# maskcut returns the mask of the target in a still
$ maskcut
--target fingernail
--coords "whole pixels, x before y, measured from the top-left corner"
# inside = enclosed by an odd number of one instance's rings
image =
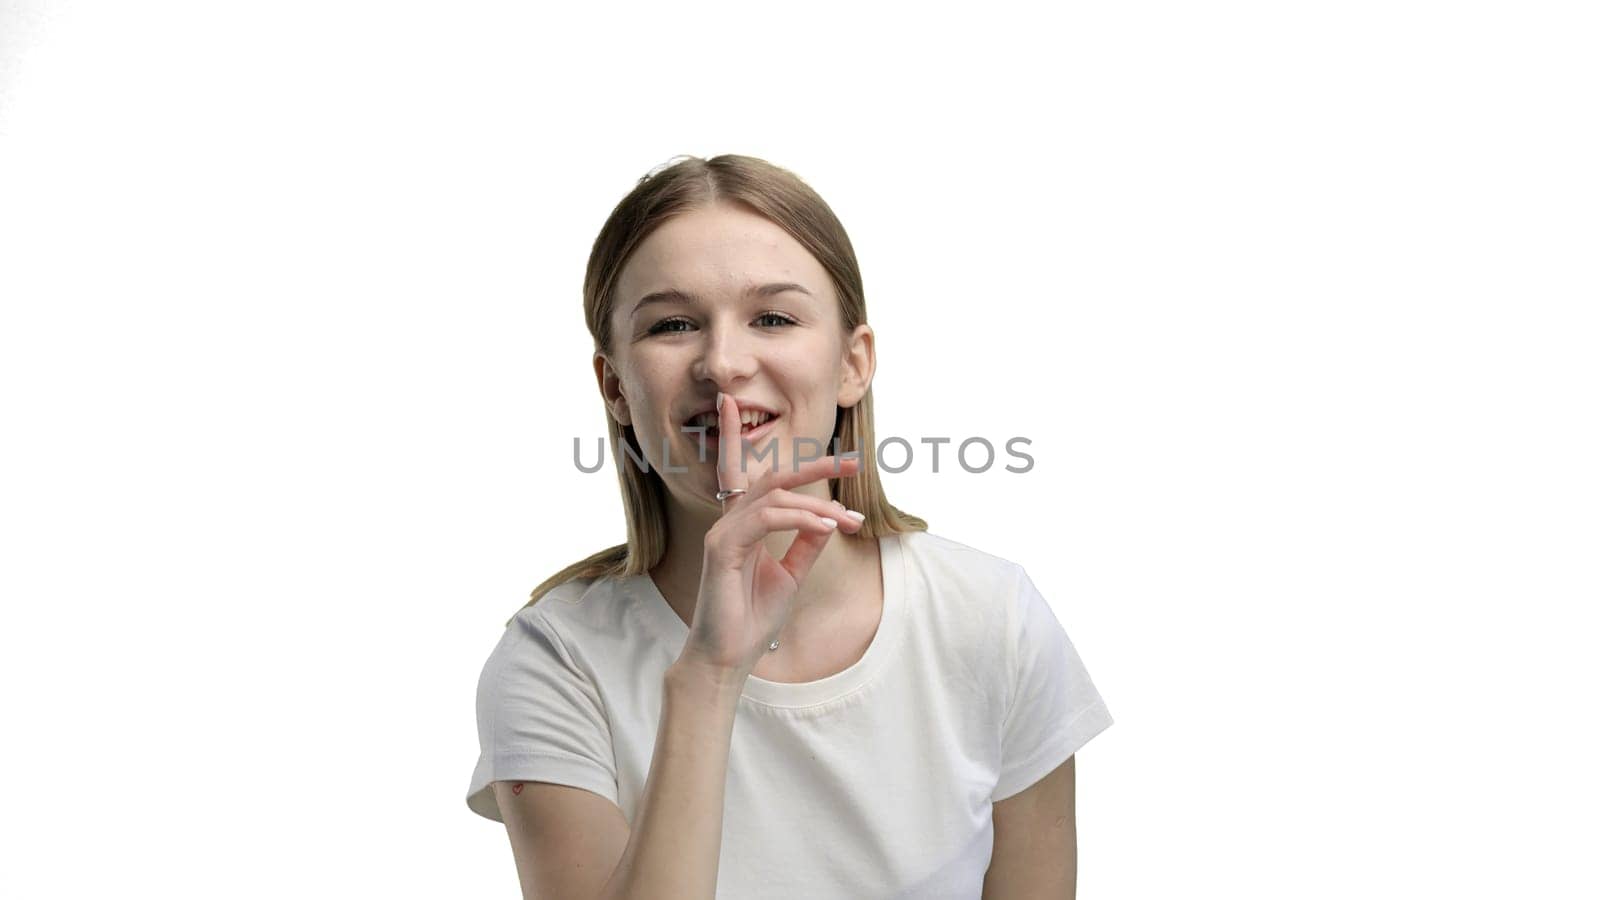
[[[723,397],[723,393],[719,391],[716,396],[716,408],[719,414],[722,406]]]
[[[859,522],[863,521],[866,517],[865,514],[854,510],[846,509],[844,513]]]
[[[837,526],[837,521],[831,518],[823,517],[820,520],[829,528],[833,528]]]

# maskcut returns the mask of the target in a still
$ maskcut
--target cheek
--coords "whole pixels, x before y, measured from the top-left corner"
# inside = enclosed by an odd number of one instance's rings
[[[837,409],[838,383],[834,373],[819,371],[813,361],[802,371],[792,372],[787,382],[792,401],[798,407],[795,411],[799,414],[807,430],[831,431]]]
[[[665,416],[673,407],[674,398],[680,396],[682,377],[668,368],[658,365],[641,365],[633,368],[627,381],[627,393],[636,428],[642,419],[653,422]]]

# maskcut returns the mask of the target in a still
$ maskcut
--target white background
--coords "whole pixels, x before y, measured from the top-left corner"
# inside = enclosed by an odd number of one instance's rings
[[[569,437],[604,434],[579,293],[589,246],[609,211],[643,173],[679,154],[747,153],[795,170],[826,198],[853,236],[879,341],[879,435],[1032,437],[1033,472],[968,474],[945,458],[887,478],[890,499],[950,537],[1024,564],[1055,607],[1118,721],[1078,756],[1080,897],[1595,897],[1594,605],[1600,597],[1600,371],[1596,322],[1600,138],[1595,23],[1579,3],[1115,3],[1071,7],[671,4],[554,13],[531,4],[320,2],[0,4],[0,351],[6,839],[0,893],[11,897],[516,897],[516,877],[504,828],[467,811],[478,669],[531,587],[562,565],[623,538],[615,475],[574,470]]]

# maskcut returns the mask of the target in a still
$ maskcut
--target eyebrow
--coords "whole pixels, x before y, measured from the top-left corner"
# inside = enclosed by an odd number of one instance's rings
[[[631,315],[635,315],[646,306],[653,303],[674,303],[683,304],[696,302],[697,298],[693,294],[675,289],[666,289],[645,294],[634,306]],[[791,282],[779,282],[749,287],[742,293],[746,298],[757,297],[766,297],[790,291],[798,291],[814,298],[813,293],[800,284]]]

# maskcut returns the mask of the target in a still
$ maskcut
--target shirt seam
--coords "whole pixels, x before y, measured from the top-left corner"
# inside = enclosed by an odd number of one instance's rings
[[[1073,729],[1081,719],[1106,705],[1102,697],[1080,710],[1069,719],[1065,723],[1060,729],[1052,733],[1056,740],[1044,745],[1043,749],[1036,751],[1030,758],[1012,768],[1025,769],[1034,764],[1054,750],[1062,740],[1071,735]]]
[[[505,683],[506,673],[519,645],[528,639],[523,626],[518,625],[514,628],[508,624],[507,629],[511,631],[511,641],[503,654],[498,654],[494,662],[495,667],[491,682],[492,689],[489,694],[489,728],[488,733],[491,744],[485,751],[494,751],[505,744],[500,733],[502,703],[499,699],[505,696]],[[514,617],[512,625],[516,624]]]
[[[1005,705],[1006,711],[1001,721],[1000,732],[1002,739],[1010,727],[1020,692],[1020,660],[1018,656],[1024,610],[1019,609],[1023,591],[1022,586],[1026,573],[1023,567],[1016,565],[1014,587],[1006,607],[1005,652],[1008,688],[1008,694]]]
[[[1059,729],[1052,733],[1053,738],[1026,760],[1009,767],[1011,773],[1028,773],[1042,761],[1053,755],[1070,741],[1074,733],[1074,728],[1080,720],[1106,706],[1103,698],[1097,700],[1074,715]],[[991,796],[1003,785],[1008,788],[1019,775],[1001,772]],[[1009,796],[1031,787],[1037,781],[1036,777]]]
[[[612,721],[604,694],[600,689],[598,679],[592,678],[587,670],[579,667],[569,649],[566,641],[553,619],[547,613],[543,619],[560,651],[564,663],[568,665],[574,673],[587,682],[599,706],[602,721],[606,730],[606,741],[612,755],[613,768],[617,766],[615,737],[612,733]]]

